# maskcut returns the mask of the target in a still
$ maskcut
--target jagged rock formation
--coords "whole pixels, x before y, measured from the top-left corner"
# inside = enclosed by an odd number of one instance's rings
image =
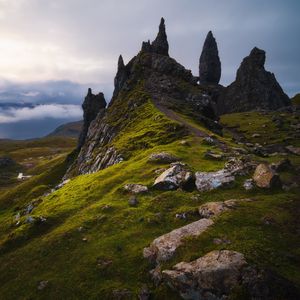
[[[88,92],[88,93],[82,105],[83,111],[84,112],[83,117],[83,125],[82,130],[79,137],[78,144],[78,149],[80,149],[84,143],[88,132],[89,127],[91,123],[96,117],[98,113],[103,114],[106,106],[106,102],[103,93],[100,93],[96,95],[93,94],[91,89],[89,87]]]
[[[219,99],[218,108],[220,114],[224,113],[248,111],[260,109],[273,110],[290,105],[290,100],[286,94],[283,91],[276,79],[273,73],[266,71],[264,67],[265,61],[265,51],[254,47],[251,52],[242,62],[237,72],[236,79],[233,83],[226,88],[223,94]]]
[[[200,84],[218,84],[220,80],[221,74],[221,64],[218,53],[218,49],[216,41],[211,31],[209,31],[206,37],[203,47],[199,62],[199,76]]]
[[[139,106],[150,100],[156,107],[163,111],[164,108],[190,113],[212,129],[219,128],[214,121],[215,114],[211,102],[210,91],[200,88],[197,84],[197,79],[192,75],[191,71],[186,69],[173,59],[168,56],[168,43],[165,28],[164,19],[162,19],[159,28],[159,32],[155,40],[150,45],[150,42],[143,43],[141,51],[125,65],[122,56],[119,57],[118,66],[118,70],[114,81],[115,87],[112,99],[104,115],[99,113],[95,120],[91,123],[84,143],[76,160],[68,171],[67,177],[72,175],[95,172],[123,160],[123,156],[116,148],[114,144],[117,136],[134,117],[135,113]]]

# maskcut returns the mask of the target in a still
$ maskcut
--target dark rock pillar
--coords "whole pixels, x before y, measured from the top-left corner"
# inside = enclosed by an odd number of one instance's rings
[[[92,121],[96,118],[97,114],[101,111],[104,111],[106,106],[106,102],[103,93],[100,93],[96,95],[93,94],[91,89],[89,87],[88,92],[88,93],[82,105],[83,111],[83,127],[81,133],[79,137],[78,144],[77,148],[80,149],[84,143],[88,132],[89,127]]]
[[[218,84],[220,80],[221,74],[221,64],[218,53],[218,49],[216,41],[211,31],[209,31],[207,35],[205,40],[200,58],[199,65],[199,79],[201,84]]]

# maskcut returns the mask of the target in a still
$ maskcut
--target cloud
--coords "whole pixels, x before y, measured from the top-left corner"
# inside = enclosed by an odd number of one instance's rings
[[[226,85],[234,80],[235,72],[241,61],[255,45],[267,51],[268,69],[276,74],[284,88],[289,88],[291,82],[300,82],[300,73],[295,71],[300,69],[300,42],[296,37],[300,35],[299,0],[273,0],[271,6],[269,1],[254,0],[250,1],[230,0],[225,1],[215,0],[208,1],[200,0],[128,0],[124,1],[110,0],[53,0],[49,1],[31,0],[0,0],[0,33],[1,37],[0,52],[0,76],[11,80],[22,81],[53,80],[68,80],[84,83],[98,83],[99,87],[112,85],[116,69],[118,56],[121,52],[127,62],[140,50],[142,40],[155,39],[158,23],[161,16],[166,18],[167,32],[170,45],[170,54],[181,63],[197,74],[199,56],[206,33],[210,30],[214,32],[218,42],[223,72],[221,83]],[[293,66],[292,73],[288,68],[282,69],[279,65]]]
[[[44,105],[39,105],[32,107],[25,107],[19,108],[11,107],[3,109],[0,108],[0,124],[15,123],[23,121],[28,121],[41,120],[49,118],[54,119],[82,119],[82,111],[80,105],[71,105],[49,104]]]

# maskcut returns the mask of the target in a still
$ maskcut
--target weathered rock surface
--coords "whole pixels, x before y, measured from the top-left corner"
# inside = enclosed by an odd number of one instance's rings
[[[148,192],[148,187],[144,185],[138,184],[126,184],[124,187],[125,190],[134,194],[136,194]]]
[[[179,292],[183,299],[226,299],[232,289],[240,284],[243,271],[243,269],[248,265],[242,253],[226,250],[216,251],[208,252],[210,253],[189,263],[183,262],[179,263],[173,267],[173,270],[165,270],[162,272],[163,278],[171,288]]]
[[[207,35],[205,40],[200,58],[199,65],[199,74],[200,84],[218,84],[221,76],[221,64],[218,53],[218,49],[216,41],[211,31],[209,31]]]
[[[193,173],[189,170],[185,164],[179,163],[173,163],[170,168],[165,171],[158,177],[156,179],[153,186],[154,188],[162,190],[173,190],[178,188],[187,189],[192,188],[194,185],[194,177]]]
[[[253,176],[253,179],[256,185],[261,188],[268,188],[279,187],[281,186],[281,182],[278,174],[276,174],[272,168],[267,164],[266,163],[262,163],[257,166]]]
[[[220,113],[239,112],[255,110],[260,109],[275,110],[282,107],[290,105],[290,99],[283,91],[273,74],[265,70],[264,66],[265,62],[265,51],[259,49],[255,47],[251,52],[242,62],[237,72],[236,79],[233,83],[226,88],[219,100],[218,107]]]
[[[208,191],[221,187],[228,185],[234,182],[235,178],[230,172],[225,169],[221,169],[221,170],[214,172],[196,172],[195,175],[196,180],[195,183],[198,190],[202,192],[204,191]]]
[[[169,260],[175,253],[176,249],[183,243],[184,238],[191,236],[199,236],[203,232],[210,226],[214,223],[212,220],[204,218],[192,223],[172,231],[157,238],[151,243],[149,247],[145,248],[144,247],[143,256],[149,260],[149,261],[158,263]]]
[[[83,111],[83,125],[82,130],[79,137],[78,144],[78,149],[80,149],[84,143],[88,132],[89,127],[91,123],[96,117],[98,113],[103,114],[104,114],[106,103],[103,93],[100,93],[97,95],[92,94],[92,91],[89,87],[88,92],[88,93],[82,105]]]
[[[154,153],[149,156],[149,160],[150,162],[165,163],[170,163],[178,161],[178,158],[173,155],[166,152],[161,152],[159,153]]]

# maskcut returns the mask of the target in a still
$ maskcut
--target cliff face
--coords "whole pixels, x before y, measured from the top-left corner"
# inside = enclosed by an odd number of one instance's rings
[[[265,51],[259,49],[255,47],[251,52],[242,62],[237,72],[235,81],[225,89],[219,100],[218,109],[220,113],[241,112],[260,109],[273,110],[289,105],[290,105],[290,100],[286,94],[283,91],[276,79],[273,73],[266,71],[264,67],[265,61]]]

